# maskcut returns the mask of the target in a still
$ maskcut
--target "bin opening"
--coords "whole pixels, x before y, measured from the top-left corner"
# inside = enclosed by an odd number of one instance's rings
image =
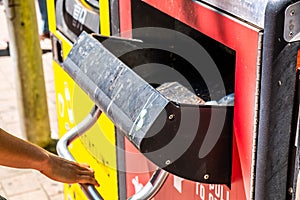
[[[144,50],[142,41],[117,39],[111,39],[109,43],[105,43],[105,37],[89,35],[83,32],[74,45],[63,65],[64,69],[89,96],[100,109],[113,121],[115,125],[136,147],[143,154],[159,167],[175,175],[198,182],[231,185],[233,107],[234,106],[218,105],[203,105],[204,101],[183,86],[178,83],[172,83],[168,85],[162,84],[156,89],[137,74],[125,63],[131,63],[122,54],[130,49],[137,53],[136,59],[143,59],[149,55],[149,50],[152,57],[157,52],[152,49]],[[175,101],[171,94],[181,101]],[[199,104],[191,101],[193,100],[199,101]]]

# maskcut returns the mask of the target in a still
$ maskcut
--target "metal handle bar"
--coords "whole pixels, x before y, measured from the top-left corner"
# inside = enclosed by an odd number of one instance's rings
[[[57,149],[58,155],[71,161],[75,161],[74,157],[68,149],[68,146],[77,138],[83,134],[88,130],[96,123],[102,112],[99,108],[95,105],[88,115],[78,125],[74,127],[61,137],[57,144]],[[161,188],[169,173],[159,168],[153,173],[153,174],[145,186],[137,193],[128,199],[133,200],[144,200],[151,199],[158,191]],[[99,193],[93,185],[84,184],[80,184],[88,199],[93,200],[102,200],[104,199]]]
[[[85,132],[95,124],[101,113],[101,110],[94,106],[90,113],[86,116],[86,118],[81,121],[78,125],[74,127],[61,137],[57,144],[57,149],[58,155],[69,160],[74,161],[76,161],[75,160],[71,153],[68,149],[68,145],[69,145],[77,138]],[[84,184],[80,184],[88,199],[93,200],[103,200],[102,196],[99,193],[93,185]]]
[[[133,197],[128,198],[128,200],[147,200],[152,198],[159,190],[165,181],[169,173],[159,168],[152,174],[152,176],[151,177],[145,186],[137,193],[132,196]]]

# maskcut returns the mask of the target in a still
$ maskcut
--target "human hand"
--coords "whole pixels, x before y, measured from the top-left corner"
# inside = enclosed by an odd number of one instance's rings
[[[57,156],[53,154],[49,153],[49,159],[45,162],[43,164],[40,171],[42,173],[48,177],[54,180],[65,183],[78,183],[96,185],[94,186],[99,186],[99,184],[96,180],[94,176],[94,172],[88,165],[76,163]]]

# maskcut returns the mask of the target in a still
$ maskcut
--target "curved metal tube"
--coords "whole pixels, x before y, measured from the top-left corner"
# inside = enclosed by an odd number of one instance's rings
[[[147,200],[152,198],[159,190],[165,181],[169,173],[159,168],[153,173],[153,174],[145,186],[137,193],[128,199],[129,200]]]
[[[81,1],[83,0],[76,0],[76,2],[88,10],[97,14],[99,14],[99,2],[98,2],[94,0],[85,0],[85,4],[84,2]]]
[[[75,160],[71,153],[68,149],[68,145],[77,138],[85,132],[95,124],[101,113],[101,110],[96,106],[95,105],[87,117],[76,126],[69,131],[64,135],[62,137],[58,142],[57,145],[57,149],[58,155],[69,160],[74,161],[76,161]],[[88,199],[93,200],[103,200],[102,196],[99,193],[93,185],[81,184],[80,184]]]
[[[74,157],[68,149],[68,147],[73,141],[84,133],[92,127],[97,121],[101,114],[101,110],[95,105],[88,115],[78,125],[74,127],[61,137],[57,144],[57,149],[58,155],[71,161],[75,161]],[[145,186],[137,193],[128,199],[133,200],[144,200],[151,199],[159,190],[165,181],[169,173],[159,168],[153,173],[153,174]],[[80,184],[88,199],[93,200],[102,200],[104,199],[99,193],[93,185]]]

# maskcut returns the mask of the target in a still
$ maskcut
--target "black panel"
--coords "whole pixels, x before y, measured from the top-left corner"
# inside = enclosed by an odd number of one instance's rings
[[[292,130],[293,112],[296,78],[296,62],[297,52],[300,46],[299,42],[289,44],[283,40],[283,23],[285,12],[285,8],[292,2],[288,1],[275,1],[269,3],[267,7],[264,30],[262,58],[261,95],[260,101],[258,137],[257,150],[257,160],[255,184],[255,199],[289,199],[288,188],[288,176],[289,160],[292,142],[291,135],[295,134]]]
[[[292,199],[296,199],[297,195],[295,190],[299,190],[299,188],[297,189],[298,175],[300,171],[300,140],[299,136],[300,132],[299,133],[300,127],[300,117],[299,113],[300,109],[300,77],[299,70],[297,70],[297,77],[296,82],[297,80],[296,88],[296,92],[295,99],[293,116],[292,127],[292,133],[296,133],[291,135],[291,145],[290,143],[291,148],[291,152],[289,158],[289,162],[288,167],[289,165],[288,188],[288,192],[289,198],[292,197]]]
[[[153,162],[160,167],[180,177],[202,183],[225,184],[230,188],[231,184],[232,152],[233,111],[233,107],[219,106],[211,106],[175,105],[171,103],[165,107],[165,112],[158,117],[145,137],[142,141],[140,147],[140,151]],[[216,137],[219,133],[219,129],[218,124],[222,123],[222,118],[226,112],[225,119],[219,138],[216,143],[208,154],[202,158],[200,155],[201,148],[207,144],[205,144],[207,137]],[[194,126],[195,112],[199,112],[201,118],[197,125],[198,129],[195,135],[191,129]],[[172,114],[176,117],[168,120],[164,118]],[[214,117],[211,116],[214,112]]]
[[[167,15],[156,9],[141,1],[132,1],[132,27],[133,29],[145,27],[158,27],[170,29],[184,34],[196,41],[206,50],[217,66],[225,85],[226,92],[227,94],[234,93],[235,75],[235,51],[229,48],[196,30],[177,20]],[[174,59],[173,64],[169,61],[169,66],[174,68],[176,70],[185,75],[190,84],[193,88],[195,93],[196,94],[205,100],[211,100],[209,92],[203,84],[203,79],[200,74],[194,73],[195,69],[182,58],[179,58],[178,55],[173,55],[170,51],[168,56],[166,51],[163,56],[156,53],[157,59],[165,60],[169,59],[170,60]],[[133,31],[133,39],[139,39],[145,42],[153,41],[153,39],[164,44],[168,43],[170,45],[177,42],[176,39],[162,33],[157,36],[147,34],[148,32],[135,34]],[[154,77],[158,74],[154,74],[149,70],[147,75],[151,80],[151,73]],[[132,66],[138,65],[139,63],[131,64],[129,65]],[[185,62],[184,66],[179,63]]]

